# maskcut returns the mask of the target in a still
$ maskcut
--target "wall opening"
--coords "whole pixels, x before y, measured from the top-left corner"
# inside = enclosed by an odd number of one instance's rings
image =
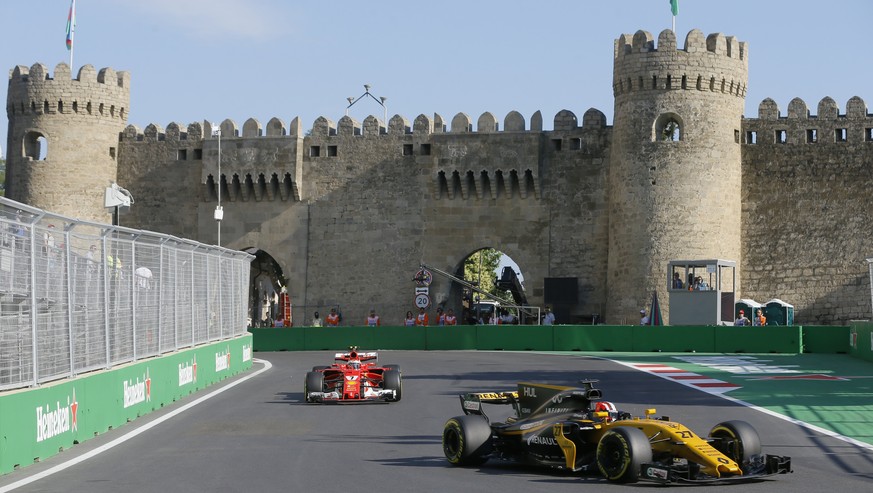
[[[23,151],[24,157],[34,160],[44,160],[47,158],[48,150],[48,139],[41,133],[32,131],[25,134],[23,145]]]
[[[684,139],[684,131],[682,118],[674,113],[663,113],[656,119],[653,130],[653,141],[674,142],[679,141]]]

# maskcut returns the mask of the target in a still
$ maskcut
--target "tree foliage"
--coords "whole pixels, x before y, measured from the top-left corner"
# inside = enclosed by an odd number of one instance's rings
[[[475,252],[466,259],[464,263],[464,279],[472,284],[476,285],[484,291],[495,295],[502,298],[506,298],[506,292],[497,288],[495,271],[498,266],[503,253],[494,249],[488,248]]]

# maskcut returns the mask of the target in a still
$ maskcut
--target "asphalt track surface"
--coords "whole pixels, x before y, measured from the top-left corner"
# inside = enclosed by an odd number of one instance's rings
[[[462,413],[457,395],[466,391],[514,390],[517,381],[535,381],[572,385],[582,378],[598,378],[607,400],[636,415],[651,407],[703,434],[717,422],[730,419],[746,420],[758,429],[766,453],[791,456],[795,473],[765,481],[723,486],[698,486],[694,490],[724,487],[734,491],[773,492],[869,491],[873,482],[873,451],[706,392],[616,362],[581,354],[554,354],[491,352],[438,352],[380,351],[380,362],[401,364],[403,371],[403,399],[395,404],[317,405],[302,403],[303,377],[312,366],[330,363],[332,352],[304,352],[255,353],[258,358],[271,362],[272,368],[248,380],[240,381],[264,366],[257,362],[252,370],[218,387],[239,383],[160,423],[156,421],[209,394],[212,388],[41,462],[0,478],[0,492],[282,492],[332,491],[443,492],[616,491],[658,487],[651,484],[613,485],[595,475],[588,476],[516,466],[505,462],[490,462],[481,467],[457,468],[446,463],[441,447],[441,431],[446,419]],[[10,486],[73,460],[151,423],[153,427],[85,461],[12,490]]]

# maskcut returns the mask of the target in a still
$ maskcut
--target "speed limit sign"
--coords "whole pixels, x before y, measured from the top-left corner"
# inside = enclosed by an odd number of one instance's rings
[[[419,308],[428,308],[430,304],[430,300],[428,294],[422,293],[418,293],[415,297],[415,305]]]

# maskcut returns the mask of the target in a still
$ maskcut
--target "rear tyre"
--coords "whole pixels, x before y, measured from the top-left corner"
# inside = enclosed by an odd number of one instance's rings
[[[714,426],[710,432],[708,437],[716,439],[713,443],[713,447],[742,466],[749,463],[754,458],[761,455],[762,449],[760,438],[754,427],[745,421],[734,420],[720,423]]]
[[[610,481],[624,483],[633,483],[639,480],[642,464],[652,462],[651,446],[645,433],[640,429],[621,426],[608,431],[601,437],[596,450],[596,461],[599,471]]]
[[[387,390],[395,390],[395,396],[387,400],[393,401],[397,401],[401,400],[402,394],[402,376],[398,370],[388,370],[383,373],[383,388]]]
[[[305,379],[304,396],[306,402],[317,402],[316,398],[311,397],[311,392],[323,392],[324,380],[324,374],[319,372],[308,372]]]
[[[484,417],[476,415],[464,415],[449,419],[445,425],[442,440],[444,453],[448,461],[452,464],[461,466],[478,465],[485,463],[492,449],[491,437],[492,433],[490,425]]]

